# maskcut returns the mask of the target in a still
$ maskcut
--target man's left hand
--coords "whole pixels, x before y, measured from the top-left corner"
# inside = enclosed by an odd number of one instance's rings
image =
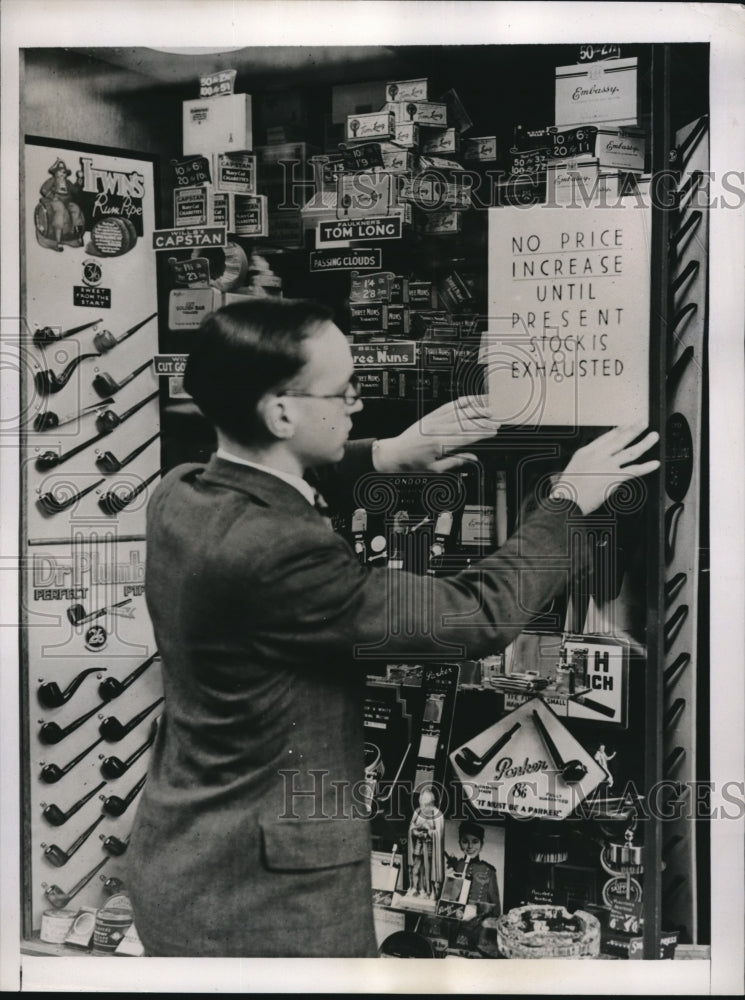
[[[442,406],[428,414],[397,436],[377,441],[373,449],[373,465],[378,472],[389,473],[421,471],[445,472],[458,468],[467,462],[476,460],[476,456],[462,449],[479,441],[495,436],[500,426],[490,415],[487,397],[460,397]]]

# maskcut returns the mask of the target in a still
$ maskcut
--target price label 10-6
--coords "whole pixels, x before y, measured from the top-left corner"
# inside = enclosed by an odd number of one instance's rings
[[[595,140],[598,129],[592,125],[583,127],[559,131],[555,127],[551,129],[553,145],[551,151],[552,158],[561,159],[594,152]]]
[[[170,162],[175,174],[177,187],[186,187],[199,186],[211,183],[210,162],[205,156],[195,156],[182,160],[171,160]]]

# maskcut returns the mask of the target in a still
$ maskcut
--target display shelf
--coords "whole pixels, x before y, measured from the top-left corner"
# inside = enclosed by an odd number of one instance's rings
[[[424,683],[434,662],[384,664],[366,679],[368,692],[387,693],[371,711],[365,736],[378,752],[366,780],[407,789],[402,816],[372,821],[374,847],[382,854],[406,850],[423,785],[463,788],[469,758],[506,771],[540,757],[542,778],[573,764],[592,778],[576,806],[541,828],[536,797],[522,817],[477,808],[478,799],[461,798],[440,817],[424,816],[453,853],[458,853],[460,821],[481,824],[497,876],[501,909],[543,900],[610,910],[610,897],[637,922],[643,917],[644,958],[656,958],[663,930],[679,930],[676,958],[706,957],[700,938],[696,828],[682,816],[671,824],[636,818],[635,811],[662,778],[678,781],[681,791],[701,777],[699,686],[702,674],[698,579],[699,497],[705,486],[701,398],[706,333],[707,221],[691,200],[709,163],[705,140],[679,173],[675,193],[684,199],[676,218],[656,207],[651,214],[651,247],[640,222],[639,240],[624,259],[635,275],[620,283],[617,309],[638,310],[623,362],[639,376],[628,380],[625,408],[649,406],[651,426],[660,431],[665,467],[643,513],[605,510],[573,542],[592,554],[593,572],[535,617],[528,632],[492,661],[441,661],[460,678],[447,691]],[[460,394],[483,393],[504,399],[484,351],[497,323],[509,321],[517,294],[508,274],[518,240],[562,238],[594,220],[593,207],[546,206],[548,171],[532,169],[553,145],[555,69],[578,60],[576,46],[489,53],[485,47],[444,47],[441,58],[413,47],[396,54],[394,80],[431,79],[431,96],[453,93],[475,122],[459,139],[411,121],[422,142],[448,144],[485,201],[440,217],[415,204],[409,224],[404,203],[400,238],[344,242],[377,261],[369,270],[322,270],[317,263],[335,248],[315,225],[376,217],[354,202],[356,171],[341,171],[342,182],[323,180],[321,158],[336,169],[351,156],[347,117],[381,114],[367,103],[377,84],[318,82],[307,93],[262,93],[263,80],[256,79],[257,124],[251,185],[267,200],[268,234],[256,236],[229,224],[228,247],[204,252],[151,255],[147,290],[157,281],[160,338],[153,350],[184,355],[198,335],[197,306],[175,307],[196,290],[199,310],[262,293],[315,298],[327,304],[352,347],[366,394],[354,435],[394,436],[419,416]],[[602,380],[589,405],[593,418],[551,409],[553,397],[540,415],[520,410],[459,474],[442,477],[448,496],[433,498],[426,476],[377,477],[394,497],[386,511],[363,507],[365,528],[359,529],[360,498],[335,510],[336,527],[381,564],[445,578],[502,544],[529,511],[524,498],[621,412]],[[613,175],[621,190],[641,190],[696,128],[702,100],[681,77],[687,54],[673,46],[627,46],[622,54],[637,62],[634,123],[649,140],[630,178]],[[40,750],[34,724],[37,663],[26,662],[25,953],[58,956],[82,952],[38,940],[41,866],[39,860],[41,789],[34,769]],[[162,468],[207,459],[215,437],[173,376],[146,413],[162,423]],[[90,360],[81,357],[91,335],[80,330],[77,357],[37,345],[37,374],[60,380],[74,361],[76,393]],[[142,341],[137,335],[95,366],[119,378],[138,369]],[[110,709],[126,720],[161,695],[157,671]],[[51,249],[34,243],[33,216],[37,193],[34,180],[27,192],[28,279],[34,298],[34,261]],[[48,797],[70,804],[93,784],[93,753],[82,786],[69,779]],[[89,723],[49,758],[71,760],[94,740]],[[78,497],[77,525],[97,531],[98,493]],[[465,159],[468,135],[484,136],[494,148],[485,163]],[[79,697],[45,721],[67,726],[83,716],[83,685]],[[110,601],[76,600],[83,618],[136,596],[117,592]],[[407,184],[374,174],[376,199],[401,195]],[[35,505],[27,517],[30,535],[43,542],[50,518]],[[144,396],[136,380],[115,400],[114,413],[124,413]],[[143,539],[144,505],[117,540],[117,544]],[[149,634],[141,656],[111,665],[110,675],[122,678],[153,650]],[[27,485],[40,485],[32,466],[45,437],[28,438]],[[458,169],[446,160],[433,170],[446,197]],[[61,687],[74,683],[75,671],[61,653],[53,674]],[[93,867],[92,838],[67,882],[71,884]],[[198,186],[190,204],[213,211],[215,190]],[[482,86],[488,72],[493,92],[509,91],[512,100],[496,108]],[[622,666],[603,660],[602,643],[625,648]],[[514,88],[514,76],[530,56],[531,88]],[[671,477],[690,475],[685,501],[670,493]],[[376,910],[402,914],[413,924],[423,910],[376,904]],[[374,307],[365,320],[364,279],[376,281]],[[512,165],[526,174],[510,193],[503,182]],[[77,307],[60,325],[66,329],[93,316]],[[300,211],[328,183],[320,213]],[[574,304],[554,325],[585,322]],[[143,727],[122,746],[123,759],[142,743]],[[293,161],[290,208],[281,160]],[[128,790],[146,770],[147,757],[121,784]],[[193,290],[186,279],[206,259],[208,266]],[[579,154],[591,152],[585,135],[571,137]],[[123,248],[133,236],[123,224],[116,231]],[[143,318],[148,309],[119,323],[121,331]],[[557,242],[549,256],[558,261],[569,251]],[[106,297],[87,290],[88,309]],[[130,450],[101,439],[118,456]],[[163,187],[175,179],[164,165]],[[449,954],[476,954],[465,945]],[[408,146],[403,164],[415,163]],[[447,132],[458,132],[457,114]]]

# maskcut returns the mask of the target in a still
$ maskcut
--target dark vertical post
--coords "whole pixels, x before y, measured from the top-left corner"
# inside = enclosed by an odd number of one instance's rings
[[[652,86],[651,115],[651,266],[649,407],[651,428],[660,433],[659,455],[663,462],[665,453],[667,345],[669,298],[669,264],[668,253],[671,197],[674,187],[669,161],[671,145],[670,98],[670,45],[656,43],[652,50],[651,78]],[[665,503],[664,470],[651,482],[647,519],[647,645],[645,733],[645,793],[650,804],[650,791],[662,778],[663,736],[663,677],[664,655],[663,635],[665,564]],[[643,959],[657,959],[661,932],[661,876],[662,820],[653,816],[648,820],[644,845],[644,912]]]

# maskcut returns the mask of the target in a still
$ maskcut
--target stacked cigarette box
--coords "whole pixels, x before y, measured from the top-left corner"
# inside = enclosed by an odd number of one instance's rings
[[[224,225],[230,235],[262,238],[267,235],[267,200],[257,190],[257,158],[251,150],[253,144],[251,96],[246,94],[227,94],[183,101],[183,154],[194,158],[194,163],[185,162],[176,166],[177,184],[173,194],[174,227]],[[202,164],[201,170],[194,169],[195,164]]]
[[[345,142],[341,144],[341,152],[330,152],[316,159],[316,197],[307,202],[302,212],[306,230],[324,220],[371,216],[401,215],[403,225],[413,224],[419,232],[430,235],[449,235],[461,230],[461,213],[471,207],[471,193],[461,163],[462,133],[471,127],[471,121],[453,90],[439,100],[431,100],[429,80],[422,79],[389,82],[385,88],[385,100],[379,110],[347,112],[344,119]],[[495,155],[495,142],[486,137],[484,146],[471,147],[471,155]],[[375,191],[359,178],[366,174],[376,174]],[[384,175],[392,182],[385,187]]]
[[[554,205],[613,200],[636,189],[638,180],[645,171],[646,135],[638,126],[636,86],[637,78],[637,59],[611,58],[598,62],[556,68],[555,124],[530,130],[517,125],[510,153],[510,177],[497,191],[498,202],[504,204],[544,203]]]

